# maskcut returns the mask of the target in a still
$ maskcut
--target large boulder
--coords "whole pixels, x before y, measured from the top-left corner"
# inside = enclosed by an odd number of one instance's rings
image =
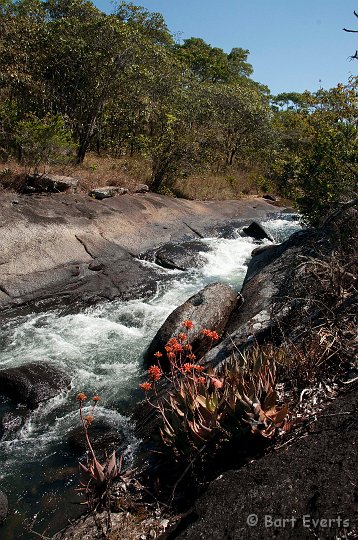
[[[2,491],[0,489],[0,525],[4,522],[7,516],[8,512],[8,500],[6,494]]]
[[[30,409],[34,409],[42,402],[54,397],[69,387],[71,380],[69,376],[59,368],[52,364],[48,363],[36,363],[34,362],[17,367],[0,370],[0,393],[8,397],[15,402],[25,403]]]
[[[35,192],[62,192],[78,186],[78,179],[71,177],[64,176],[60,175],[48,174],[40,174],[36,173],[27,175],[26,180],[26,185],[24,191],[28,193]]]
[[[183,331],[182,324],[183,320],[190,320],[194,323],[194,327],[190,332],[190,340],[195,354],[199,356],[205,352],[208,345],[208,339],[201,333],[204,328],[215,330],[221,335],[224,330],[230,316],[237,304],[237,294],[232,287],[225,284],[215,283],[207,286],[187,300],[186,302],[174,310],[169,316],[158,331],[145,354],[145,359],[146,363],[153,362],[153,356],[156,351],[162,352],[165,359],[165,346],[168,340],[172,337]],[[164,361],[162,367],[166,367]]]
[[[155,250],[152,250],[143,255],[144,259],[154,262],[160,266],[170,269],[187,270],[193,268],[200,268],[208,261],[202,253],[210,251],[210,248],[204,243],[197,241],[190,241],[177,244],[166,244],[160,248]]]

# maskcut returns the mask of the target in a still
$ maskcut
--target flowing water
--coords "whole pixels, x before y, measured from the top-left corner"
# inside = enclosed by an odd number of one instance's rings
[[[210,238],[201,241],[210,247],[210,252],[204,252],[207,262],[200,270],[185,272],[161,269],[164,279],[158,282],[157,296],[149,300],[119,301],[107,302],[74,314],[62,314],[58,311],[32,314],[7,321],[1,328],[0,341],[0,368],[13,367],[32,361],[48,361],[62,367],[72,376],[72,386],[69,391],[40,405],[29,417],[20,431],[0,443],[0,486],[9,496],[11,513],[5,525],[0,528],[0,537],[5,540],[30,539],[34,536],[24,529],[24,518],[30,523],[36,518],[34,529],[43,531],[46,524],[51,523],[50,533],[66,525],[67,520],[78,515],[81,509],[74,491],[78,482],[76,457],[66,443],[68,435],[80,423],[75,396],[80,390],[89,395],[99,394],[102,399],[96,413],[96,420],[104,419],[124,435],[125,463],[129,465],[138,445],[129,418],[132,405],[142,397],[137,385],[143,378],[142,354],[160,326],[174,309],[207,284],[216,281],[225,282],[240,290],[251,252],[259,244],[249,238],[240,236],[237,230],[237,237],[232,239]],[[293,214],[281,214],[278,219],[270,219],[263,224],[277,242],[281,242],[300,227]],[[0,403],[0,415],[10,409],[10,404],[4,397]]]

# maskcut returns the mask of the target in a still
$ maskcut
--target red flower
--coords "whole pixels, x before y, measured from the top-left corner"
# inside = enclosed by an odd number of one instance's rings
[[[200,372],[204,370],[204,367],[200,365],[194,365],[193,367],[196,371]]]
[[[196,360],[196,355],[192,353],[188,355],[187,358],[193,361]]]
[[[157,351],[154,355],[155,357],[159,359],[159,358],[163,356],[163,354],[161,352]]]
[[[207,337],[211,337],[211,332],[212,334],[211,330],[207,329],[203,329],[202,332],[203,335]]]
[[[174,344],[173,345],[173,351],[176,352],[182,352],[183,350],[183,346],[181,344],[177,343],[176,343]]]
[[[94,401],[96,403],[100,401],[101,400],[100,396],[96,395],[92,397],[92,401]]]
[[[188,335],[184,333],[179,333],[178,336],[179,341],[181,341],[182,342],[187,341],[188,337]]]
[[[185,363],[182,368],[182,372],[185,373],[192,371],[194,367],[194,365],[189,363]]]
[[[140,384],[139,386],[142,390],[146,392],[152,389],[152,387],[151,383],[147,382]]]
[[[182,327],[186,328],[188,330],[192,329],[194,326],[193,322],[190,320],[186,320],[182,323]]]
[[[86,400],[87,398],[87,397],[84,393],[80,393],[76,396],[76,400],[80,401],[81,402]]]
[[[176,356],[174,352],[169,352],[167,355],[169,360],[171,360],[175,359],[175,355]]]
[[[203,329],[202,332],[203,335],[212,339],[213,340],[218,340],[219,338],[219,334],[215,331],[213,331],[209,329]]]
[[[91,425],[94,419],[95,418],[91,415],[89,415],[85,417],[86,422],[88,426]]]
[[[155,365],[152,365],[148,370],[149,377],[153,380],[156,381],[160,380],[161,376],[162,376],[162,372],[159,366]]]
[[[204,377],[200,376],[195,379],[198,384],[200,384],[205,385],[206,381],[206,379]]]

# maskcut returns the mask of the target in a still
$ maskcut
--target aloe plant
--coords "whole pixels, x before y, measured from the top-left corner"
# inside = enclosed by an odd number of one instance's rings
[[[171,365],[171,372],[168,378],[171,385],[169,391],[163,395],[156,392],[156,385],[160,377],[156,370],[156,378],[153,366],[148,371],[151,382],[141,384],[142,389],[146,390],[147,400],[149,391],[154,391],[156,402],[152,404],[161,415],[162,425],[160,432],[162,443],[173,450],[174,454],[185,455],[198,449],[211,440],[229,439],[236,434],[244,434],[249,431],[267,438],[273,437],[277,432],[278,428],[283,427],[288,413],[288,405],[278,406],[278,397],[275,389],[276,381],[276,371],[274,358],[264,354],[257,348],[253,348],[250,352],[235,359],[225,365],[219,373],[211,369],[189,363],[194,357],[189,341],[183,349],[176,338],[171,338],[166,347],[168,358]],[[204,329],[208,335],[218,337],[216,332]],[[186,326],[190,322],[185,320]]]

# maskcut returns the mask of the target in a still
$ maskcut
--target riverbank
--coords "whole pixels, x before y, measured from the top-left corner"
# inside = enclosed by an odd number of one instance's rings
[[[102,299],[120,298],[126,300],[155,294],[156,288],[156,276],[154,270],[137,259],[141,253],[165,243],[187,240],[218,234],[218,228],[231,224],[237,226],[248,221],[265,219],[276,208],[261,198],[226,201],[192,201],[167,197],[151,193],[119,196],[99,201],[82,194],[17,195],[3,191],[0,202],[0,312],[10,315],[15,313],[73,304],[90,305]]]

